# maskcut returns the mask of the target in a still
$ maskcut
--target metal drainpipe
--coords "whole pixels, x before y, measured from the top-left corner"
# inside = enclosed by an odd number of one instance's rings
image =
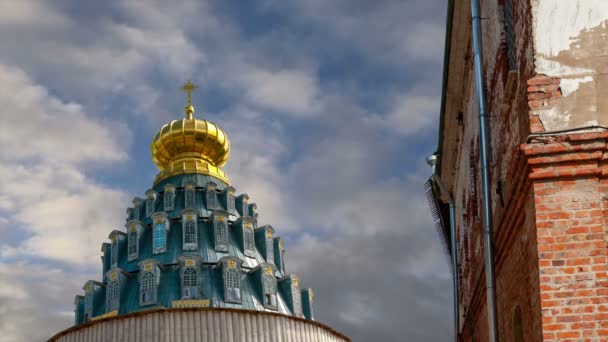
[[[438,186],[443,195],[447,198],[449,206],[450,232],[451,255],[452,263],[453,285],[454,307],[453,305],[454,317],[454,341],[458,342],[458,337],[460,325],[459,314],[459,295],[458,272],[457,241],[456,237],[455,206],[453,196],[447,189],[439,176],[436,172],[436,167],[437,155],[435,154],[427,157],[427,162],[432,168],[432,178]]]
[[[473,47],[475,66],[476,89],[478,100],[479,122],[480,155],[481,163],[482,191],[482,206],[484,233],[484,248],[485,256],[486,290],[487,301],[489,332],[489,342],[499,342],[498,332],[494,267],[493,258],[493,230],[489,162],[489,146],[487,133],[490,129],[487,125],[486,108],[486,96],[484,87],[483,58],[480,16],[480,0],[471,0],[473,40]]]

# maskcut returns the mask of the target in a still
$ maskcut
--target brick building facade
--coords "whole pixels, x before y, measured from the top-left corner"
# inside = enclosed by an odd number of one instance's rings
[[[493,237],[499,336],[501,341],[608,341],[608,281],[607,276],[608,202],[608,25],[608,0],[482,0],[484,75],[490,129],[492,214],[494,221]],[[463,341],[488,341],[488,331],[481,214],[478,113],[473,60],[470,1],[449,1],[437,172],[454,198],[456,211],[459,299],[459,339]]]

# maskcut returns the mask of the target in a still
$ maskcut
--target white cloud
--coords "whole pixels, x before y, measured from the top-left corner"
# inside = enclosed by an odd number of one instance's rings
[[[64,25],[69,21],[67,17],[48,6],[47,1],[37,0],[32,1],[22,0],[14,1],[9,0],[0,2],[0,26],[29,25],[35,25],[41,27]],[[44,15],[40,15],[40,13],[44,13]]]
[[[382,116],[378,115],[371,115],[364,120],[404,136],[411,136],[425,133],[436,126],[438,117],[440,100],[439,97],[421,94],[406,93],[406,94],[395,97],[388,112]]]
[[[49,94],[45,88],[35,84],[22,70],[0,65],[0,106],[4,111],[0,133],[0,142],[2,149],[0,156],[0,177],[3,191],[0,197],[0,214],[2,226],[12,226],[27,236],[18,246],[4,246],[14,255],[30,255],[79,264],[98,263],[99,245],[112,229],[120,226],[127,198],[124,193],[96,184],[83,173],[81,166],[84,162],[102,163],[115,162],[127,159],[125,147],[129,145],[130,134],[126,128],[115,124],[98,122],[88,117],[80,105],[72,103],[65,103]]]
[[[291,217],[289,210],[289,194],[286,184],[286,174],[281,170],[280,162],[287,152],[283,135],[280,128],[271,122],[261,119],[259,113],[247,111],[242,108],[234,108],[231,114],[235,119],[223,120],[222,127],[228,132],[231,143],[231,158],[225,168],[231,182],[237,189],[238,193],[247,193],[250,197],[250,203],[256,203],[260,214],[260,224],[269,224],[274,226],[278,235],[299,229],[298,225]]]
[[[0,129],[0,142],[3,152],[0,158],[7,160],[35,161],[42,158],[47,162],[113,161],[126,159],[127,155],[121,146],[128,138],[126,128],[115,125],[111,128],[102,125],[86,115],[80,105],[72,103],[66,103],[48,94],[46,89],[33,83],[31,79],[20,69],[8,67],[0,64],[0,107],[3,111]],[[118,133],[119,137],[120,141],[116,139]]]
[[[252,70],[241,77],[242,86],[246,94],[250,101],[259,106],[289,115],[300,116],[315,113],[318,109],[318,99],[320,91],[317,79],[311,73],[300,70],[280,70],[275,72],[264,70]]]
[[[0,341],[5,342],[32,341],[45,341],[51,336],[60,330],[66,328],[73,320],[71,309],[75,293],[85,279],[82,275],[68,274],[56,268],[45,265],[25,263],[6,264],[0,263],[0,313]]]

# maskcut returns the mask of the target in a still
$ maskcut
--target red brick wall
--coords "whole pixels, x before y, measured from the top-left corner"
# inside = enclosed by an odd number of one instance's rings
[[[587,133],[539,138],[533,142],[522,146],[530,165],[530,178],[533,182],[537,229],[539,278],[544,341],[608,341],[608,288],[606,260],[606,197],[608,185],[605,153],[608,139],[608,133]]]
[[[509,69],[500,12],[504,0],[482,0],[484,42],[485,86],[487,90],[490,120],[492,155],[491,165],[496,284],[500,341],[515,341],[514,312],[520,307],[525,341],[608,341],[608,281],[607,277],[608,177],[608,133],[565,134],[542,137],[538,134],[546,131],[538,115],[541,110],[553,108],[562,98],[561,79],[535,73],[530,0],[512,0],[517,53],[517,81],[512,89],[508,85],[514,73]],[[478,154],[469,152],[477,145],[478,133],[473,66],[470,51],[464,72],[460,107],[465,118],[464,126],[457,128],[456,123],[444,122],[444,129],[463,130],[452,143],[460,145],[453,189],[457,205],[461,295],[459,301],[461,312],[460,341],[484,342],[488,340],[487,304],[483,254],[483,239],[479,206],[481,198],[472,196],[470,188],[482,189],[478,177],[471,176],[470,165],[479,165]],[[457,43],[465,47],[471,49],[469,41]]]
[[[492,203],[494,220],[495,264],[499,328],[500,341],[513,341],[513,318],[516,307],[521,308],[523,328],[527,341],[542,341],[537,243],[533,190],[528,177],[526,159],[519,147],[530,133],[530,122],[527,92],[527,80],[533,77],[534,66],[531,38],[531,14],[529,0],[513,0],[518,65],[515,84],[510,97],[508,86],[509,68],[506,45],[501,18],[502,1],[482,1],[482,15],[490,19],[483,21],[486,82],[490,120],[492,153],[491,171],[492,183]],[[464,218],[459,222],[460,249],[462,294],[460,300],[462,318],[461,341],[488,341],[486,286],[483,253],[483,230],[479,219],[475,220],[468,191],[473,186],[470,182],[475,181],[478,192],[482,189],[478,178],[461,176],[455,193]],[[459,167],[469,169],[469,146],[478,144],[477,112],[467,118]],[[472,90],[463,97],[462,108],[475,108],[476,98]],[[479,195],[478,202],[473,204],[479,209],[481,199]],[[472,76],[472,62],[467,65]],[[477,154],[474,164],[479,164]],[[499,194],[498,184],[500,180],[501,185]],[[469,80],[474,85],[474,77]]]

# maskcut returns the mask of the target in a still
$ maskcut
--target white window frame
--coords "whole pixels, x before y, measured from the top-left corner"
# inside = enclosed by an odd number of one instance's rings
[[[242,283],[240,269],[237,267],[231,267],[225,264],[224,269],[223,277],[224,281],[224,286],[225,302],[230,303],[242,303]]]

